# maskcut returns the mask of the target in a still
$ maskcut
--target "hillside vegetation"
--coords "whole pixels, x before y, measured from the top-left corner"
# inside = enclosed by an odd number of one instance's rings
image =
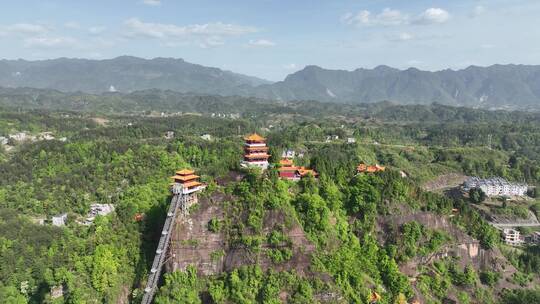
[[[236,98],[208,100],[192,96],[185,103],[193,113],[166,117],[150,112],[153,106],[111,115],[108,109],[70,107],[74,95],[38,91],[59,95],[40,105],[26,91],[19,110],[7,107],[0,111],[0,137],[24,131],[35,135],[50,131],[57,139],[17,141],[10,139],[0,152],[0,261],[0,297],[6,303],[139,303],[169,202],[168,177],[181,167],[195,168],[209,186],[190,215],[195,219],[214,210],[221,211],[204,223],[205,233],[221,240],[221,248],[210,254],[215,262],[228,266],[208,275],[196,263],[182,271],[167,273],[155,303],[367,303],[374,291],[381,295],[380,303],[403,303],[417,299],[424,303],[440,303],[449,299],[464,303],[532,303],[539,302],[540,256],[536,245],[513,251],[501,244],[499,231],[489,225],[469,202],[426,191],[421,185],[444,174],[496,175],[535,186],[540,183],[538,115],[528,113],[483,111],[443,106],[399,106],[385,103],[358,106],[303,102],[282,104]],[[238,173],[244,135],[255,131],[267,136],[273,163],[277,163],[283,149],[290,148],[304,155],[295,162],[317,169],[319,180],[308,178],[296,183],[279,180],[274,168],[264,173],[252,171]],[[90,226],[80,225],[93,203],[113,203],[116,211],[106,216],[98,216]],[[355,169],[359,162],[384,164],[389,170],[381,173],[356,175]],[[68,212],[67,226],[55,227],[50,224],[51,216]],[[181,244],[183,249],[198,253],[204,240],[191,240]],[[478,256],[460,250],[459,245],[478,246]],[[225,99],[222,110],[214,110],[209,105]],[[441,252],[460,252],[461,256],[441,256]],[[120,94],[101,98],[132,99]],[[64,292],[60,297],[51,292],[59,287]],[[531,211],[539,213],[540,207],[531,203]],[[218,118],[215,113],[240,115]],[[165,138],[166,131],[174,131],[172,138]],[[347,143],[346,137],[355,138],[356,143]],[[244,178],[231,178],[231,172]],[[407,220],[397,224],[395,217]],[[40,226],[38,218],[48,219]],[[66,108],[58,109],[64,99]],[[211,139],[200,137],[210,133]],[[227,260],[238,255],[239,260]]]

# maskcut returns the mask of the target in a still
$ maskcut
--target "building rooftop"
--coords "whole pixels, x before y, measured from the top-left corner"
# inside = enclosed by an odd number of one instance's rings
[[[315,170],[311,169],[306,169],[305,167],[302,167],[298,168],[299,175],[303,177],[309,175],[310,173],[313,177],[317,177],[318,175],[318,174]]]
[[[175,172],[177,173],[175,174],[180,175],[191,175],[195,173],[193,170],[189,169],[183,169]]]
[[[182,184],[184,188],[189,188],[204,185],[200,182],[196,181],[191,181],[193,182],[189,182]]]
[[[268,150],[269,148],[270,147],[264,146],[253,146],[255,147],[249,146],[244,147],[249,151],[255,151]]]
[[[247,158],[256,158],[254,159],[263,158],[269,158],[270,156],[269,154],[265,153],[257,153],[255,154],[248,154],[244,156]]]
[[[367,165],[363,163],[362,163],[357,166],[357,171],[360,172],[364,172],[373,173],[378,172],[385,171],[386,167],[377,165]]]
[[[474,177],[469,177],[464,183],[464,187],[467,188],[473,188],[483,186],[528,186],[526,185],[527,184],[510,182],[503,178],[499,177],[484,178]]]
[[[244,136],[244,140],[249,141],[265,141],[265,138],[255,133],[252,134],[245,137]]]
[[[293,165],[293,161],[290,159],[284,158],[279,161],[279,165],[284,166],[291,166]]]
[[[183,182],[199,178],[200,176],[192,174],[188,175],[177,175],[170,177],[173,179],[183,181]]]

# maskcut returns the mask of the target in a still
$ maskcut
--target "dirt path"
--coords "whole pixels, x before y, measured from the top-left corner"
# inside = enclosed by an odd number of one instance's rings
[[[457,173],[451,173],[447,174],[441,175],[434,179],[425,183],[422,187],[424,190],[429,191],[435,192],[444,190],[457,187],[463,183],[468,177],[465,175]]]
[[[109,120],[104,118],[98,117],[95,117],[91,118],[92,120],[93,121],[97,124],[101,126],[107,126],[107,125],[109,122]]]

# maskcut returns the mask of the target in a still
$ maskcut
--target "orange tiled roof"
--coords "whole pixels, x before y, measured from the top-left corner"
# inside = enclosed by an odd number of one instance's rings
[[[357,171],[360,172],[364,172],[373,173],[378,172],[385,171],[385,167],[384,166],[374,165],[359,164],[357,167]]]
[[[256,147],[250,147],[246,146],[246,148],[245,146],[246,150],[251,151],[267,150],[270,148],[266,146]]]
[[[268,146],[245,146],[244,149],[253,150],[268,149]]]
[[[187,182],[189,183],[182,184],[184,188],[188,188],[202,185],[202,183],[197,181],[193,181],[191,182]]]
[[[298,170],[298,171],[301,176],[305,176],[309,174],[312,174],[314,178],[315,177],[319,174],[314,170],[312,169],[307,169],[303,167],[300,167]]]
[[[189,175],[194,174],[194,171],[190,169],[183,169],[175,172],[177,173],[175,174],[180,175]]]
[[[190,175],[177,175],[170,177],[176,180],[187,181],[199,178],[199,176],[192,174]]]
[[[279,163],[282,166],[291,166],[293,165],[293,161],[290,159],[284,158],[280,160]]]
[[[265,154],[259,153],[257,154],[248,154],[244,156],[247,158],[269,158],[270,156],[269,154],[263,153]]]
[[[298,167],[294,166],[284,166],[279,168],[278,167],[278,171],[297,171],[298,169]]]
[[[265,138],[255,133],[252,134],[248,136],[244,137],[244,140],[249,141],[264,141],[265,139]]]

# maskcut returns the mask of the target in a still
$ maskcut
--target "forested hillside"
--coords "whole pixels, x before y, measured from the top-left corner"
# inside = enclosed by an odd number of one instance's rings
[[[2,146],[0,168],[0,261],[0,297],[6,303],[139,303],[169,202],[168,177],[181,167],[195,168],[209,186],[189,215],[194,220],[217,210],[216,217],[204,224],[206,234],[221,240],[221,248],[211,254],[216,262],[227,257],[240,257],[224,264],[234,266],[206,276],[196,264],[181,271],[166,274],[155,303],[367,303],[375,292],[381,296],[378,303],[404,303],[408,302],[435,303],[452,300],[462,303],[536,303],[540,298],[540,257],[537,246],[512,249],[502,243],[500,234],[467,199],[428,191],[424,185],[446,175],[500,176],[534,186],[540,185],[540,140],[537,114],[513,112],[494,112],[442,106],[399,106],[386,103],[369,105],[341,106],[315,102],[278,104],[253,99],[229,98],[218,111],[210,106],[222,100],[190,96],[189,102],[170,97],[171,105],[181,101],[192,108],[170,116],[151,112],[150,105],[113,115],[107,109],[66,107],[62,109],[37,102],[24,93],[26,106],[0,110],[0,135],[8,139]],[[318,170],[319,179],[307,178],[296,183],[278,179],[275,167],[266,172],[241,170],[239,162],[242,157],[243,135],[256,131],[268,138],[272,164],[277,164],[284,149],[292,149],[303,155],[294,162]],[[116,210],[107,216],[98,216],[90,226],[81,224],[93,203],[113,204]],[[386,172],[356,175],[356,166],[360,163],[386,165]],[[199,252],[204,240],[193,239],[177,245],[180,251]],[[66,226],[52,226],[51,217],[67,212]],[[530,197],[530,211],[540,216],[540,200]],[[58,93],[58,99],[50,97],[51,105],[65,99],[68,106],[74,97]],[[461,251],[461,246],[478,246],[478,255]],[[122,101],[135,99],[132,95],[110,95]],[[28,135],[24,141],[8,137],[21,132]],[[438,257],[443,252],[459,252],[460,256]],[[164,100],[161,91],[156,98],[139,100]],[[50,131],[54,139],[39,136]]]

